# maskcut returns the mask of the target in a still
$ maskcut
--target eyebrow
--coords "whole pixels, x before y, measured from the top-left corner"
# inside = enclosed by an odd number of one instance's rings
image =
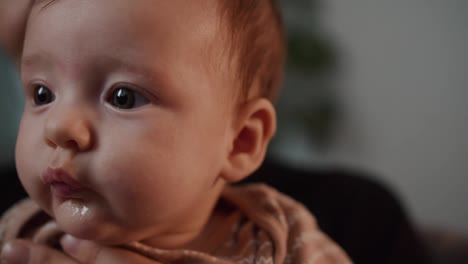
[[[33,5],[39,5],[45,2],[45,5],[44,5],[40,8],[43,9],[53,4],[58,1],[60,0],[35,0]]]
[[[130,60],[126,60],[120,57],[113,56],[109,55],[102,55],[97,58],[97,64],[99,68],[109,71],[123,70],[123,71],[132,73],[144,78],[145,79],[152,82],[156,82],[160,84],[169,85],[169,79],[167,75],[160,69],[156,66],[146,65],[136,63]]]
[[[24,56],[21,58],[21,62],[20,64],[21,68],[25,67],[29,67],[33,66],[38,65],[45,68],[50,69],[52,66],[51,60],[49,58],[50,56],[45,53],[32,53],[34,54],[29,54]]]
[[[159,85],[168,86],[171,84],[167,74],[156,66],[143,65],[132,62],[132,61],[123,59],[119,57],[108,55],[101,55],[96,58],[96,63],[92,64],[99,70],[104,70],[104,72],[109,72],[121,70],[125,72],[128,72],[142,78],[151,83],[156,83]],[[45,52],[38,53],[26,54],[21,60],[21,68],[39,67],[48,70],[56,67],[53,62],[49,53]]]

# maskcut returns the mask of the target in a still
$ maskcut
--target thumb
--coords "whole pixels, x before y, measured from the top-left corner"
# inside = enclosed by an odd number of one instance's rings
[[[156,264],[160,262],[153,261],[143,256],[128,250],[122,248],[102,246],[92,241],[78,239],[68,234],[63,236],[60,242],[64,252],[76,259],[79,263],[100,264],[126,264],[130,263],[141,264]]]
[[[15,240],[4,245],[2,249],[1,256],[1,262],[9,264],[78,264],[78,263],[64,254],[54,249],[44,245],[32,243],[31,241],[19,240]]]

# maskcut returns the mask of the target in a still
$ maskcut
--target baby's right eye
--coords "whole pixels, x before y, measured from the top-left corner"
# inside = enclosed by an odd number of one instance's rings
[[[55,96],[50,89],[45,86],[41,85],[37,85],[34,92],[34,102],[36,106],[46,105],[54,101],[55,100]]]
[[[139,93],[129,88],[123,86],[114,90],[109,99],[108,99],[110,104],[117,108],[126,110],[139,107],[149,103],[149,100]]]

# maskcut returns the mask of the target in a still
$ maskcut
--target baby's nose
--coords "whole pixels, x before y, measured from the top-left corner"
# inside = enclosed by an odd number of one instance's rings
[[[63,148],[72,149],[79,151],[85,151],[91,148],[92,144],[92,134],[90,121],[86,116],[85,112],[76,107],[65,109],[56,109],[49,115],[45,125],[45,140],[48,145],[54,148],[58,146]]]

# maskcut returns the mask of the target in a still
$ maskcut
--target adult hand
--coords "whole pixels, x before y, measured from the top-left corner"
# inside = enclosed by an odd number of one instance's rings
[[[61,252],[44,245],[36,244],[30,241],[20,240],[16,240],[5,245],[2,250],[2,264],[78,264],[82,263],[91,264],[127,264],[131,263],[136,264],[160,264],[158,262],[151,260],[133,252],[120,248],[108,247],[104,247],[92,242],[77,239],[67,235],[61,241],[62,247],[66,253]]]

